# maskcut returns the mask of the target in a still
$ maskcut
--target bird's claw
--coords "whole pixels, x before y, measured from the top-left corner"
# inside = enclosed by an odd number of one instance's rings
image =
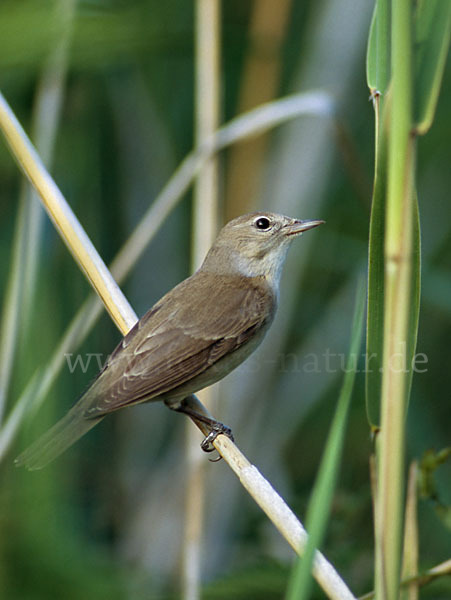
[[[219,422],[214,422],[216,423],[212,423],[210,432],[208,434],[201,443],[201,449],[205,452],[209,453],[215,450],[213,443],[220,434],[227,436],[232,442],[234,439],[231,428]]]

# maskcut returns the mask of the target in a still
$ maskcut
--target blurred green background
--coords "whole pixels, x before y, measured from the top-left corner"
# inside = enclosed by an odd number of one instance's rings
[[[340,386],[349,337],[357,277],[366,269],[373,161],[374,117],[365,80],[365,50],[373,3],[348,0],[296,0],[243,2],[228,0],[222,10],[221,122],[225,122],[245,110],[288,93],[319,89],[329,93],[336,106],[335,117],[305,116],[220,154],[220,222],[252,210],[263,209],[327,221],[327,225],[307,235],[292,247],[283,277],[279,315],[271,333],[255,355],[220,385],[219,417],[233,428],[238,445],[303,519]],[[10,598],[178,598],[186,478],[184,419],[156,403],[112,415],[49,468],[35,474],[13,468],[13,459],[24,447],[74,403],[98,371],[96,355],[103,362],[121,337],[105,314],[80,349],[75,350],[90,366],[72,371],[67,363],[39,411],[31,412],[0,466],[0,595]],[[183,158],[193,147],[195,5],[183,0],[77,1],[68,39],[67,68],[51,173],[108,265]],[[424,372],[415,374],[408,420],[408,460],[451,444],[451,365],[448,346],[451,335],[451,143],[451,66],[448,61],[435,121],[430,133],[419,140],[418,187],[422,228],[423,281],[418,352],[427,355]],[[282,598],[294,554],[241,487],[224,462],[209,464],[205,458],[208,481],[202,566],[205,598]],[[372,588],[373,566],[372,510],[368,466],[372,445],[365,413],[363,373],[359,372],[333,512],[324,551],[357,595]],[[45,216],[41,242],[37,247],[38,273],[29,329],[20,337],[7,398],[7,415],[37,369],[47,364],[66,327],[91,290],[50,223]],[[71,2],[10,0],[0,4],[0,88],[29,134],[38,85],[61,37],[62,20],[71,10]],[[141,316],[160,296],[190,273],[191,199],[189,192],[169,216],[122,287],[135,310]],[[11,266],[13,238],[23,180],[3,140],[0,144],[0,284],[3,301]],[[450,557],[450,533],[437,513],[437,501],[426,499],[419,503],[420,567],[425,569]],[[443,506],[451,504],[451,468],[447,463],[435,472],[436,497]],[[443,580],[423,589],[423,598],[450,598],[450,583]]]

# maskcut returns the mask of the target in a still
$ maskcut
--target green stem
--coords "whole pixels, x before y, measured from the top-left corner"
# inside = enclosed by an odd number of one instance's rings
[[[378,564],[382,566],[376,579],[376,597],[391,600],[398,599],[399,590],[403,511],[404,477],[405,417],[409,384],[407,357],[407,346],[409,318],[411,307],[411,275],[412,269],[414,144],[411,136],[412,118],[411,19],[411,0],[392,0],[392,94],[388,156],[388,185],[386,210],[385,257],[384,349],[383,358],[381,435],[379,441],[379,471],[377,529],[380,542],[378,546]]]

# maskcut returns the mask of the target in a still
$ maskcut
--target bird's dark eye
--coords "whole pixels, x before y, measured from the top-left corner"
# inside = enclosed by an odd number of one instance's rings
[[[255,226],[260,230],[267,230],[269,229],[271,224],[269,219],[265,217],[259,217],[255,222]]]

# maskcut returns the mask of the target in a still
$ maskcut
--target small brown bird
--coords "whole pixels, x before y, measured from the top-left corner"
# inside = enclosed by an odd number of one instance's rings
[[[211,443],[220,432],[231,436],[230,429],[193,409],[188,400],[196,392],[220,380],[245,360],[259,345],[273,320],[278,301],[280,274],[290,242],[297,236],[325,222],[320,220],[303,221],[268,212],[259,212],[238,217],[223,227],[199,270],[170,291],[143,316],[118,345],[89,389],[62,419],[18,457],[15,462],[32,470],[44,467],[111,412],[143,402],[162,400],[169,408],[186,414],[208,425],[211,431],[202,443],[202,449],[210,451]]]

